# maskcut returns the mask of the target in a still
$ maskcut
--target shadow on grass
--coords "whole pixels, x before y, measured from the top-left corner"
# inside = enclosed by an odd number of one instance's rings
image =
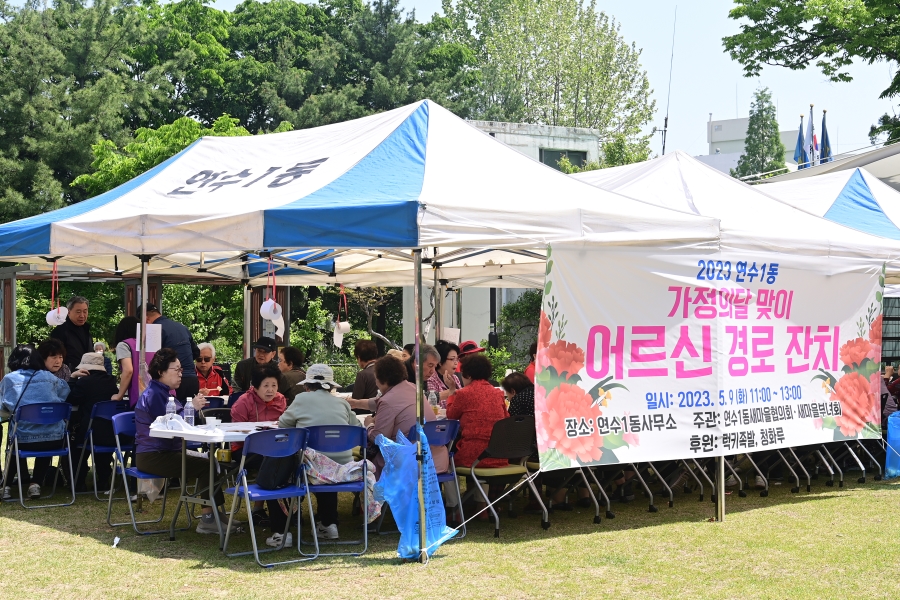
[[[594,506],[550,514],[551,529],[542,530],[540,515],[525,515],[523,498],[514,500],[518,518],[509,518],[505,501],[498,505],[501,535],[495,539],[493,522],[473,520],[469,524],[466,538],[447,542],[452,545],[479,544],[516,544],[540,540],[662,526],[679,523],[696,523],[715,519],[715,508],[707,491],[703,502],[698,502],[698,493],[675,492],[673,508],[668,508],[668,496],[655,495],[654,500],[659,512],[648,512],[648,500],[640,493],[634,502],[625,504],[613,503],[614,519],[605,518],[606,507],[601,504],[601,523],[594,524]],[[217,535],[198,535],[192,531],[176,532],[176,540],[170,541],[167,533],[153,536],[137,536],[130,526],[113,528],[106,526],[106,504],[86,494],[78,496],[75,506],[27,511],[16,503],[2,503],[0,517],[83,537],[92,538],[99,544],[112,545],[114,538],[119,537],[118,549],[156,559],[194,561],[193,570],[226,569],[242,572],[260,570],[251,556],[228,558],[219,551]],[[896,490],[900,485],[888,482],[857,483],[858,472],[845,472],[845,487],[826,487],[824,479],[814,480],[811,492],[790,493],[790,485],[771,486],[769,497],[760,497],[756,490],[747,490],[747,498],[739,498],[736,490],[726,497],[726,518],[750,511],[767,510],[852,494],[861,490]],[[396,553],[399,535],[369,534],[369,552],[361,557],[321,557],[315,561],[278,567],[320,571],[381,567],[402,564]],[[362,519],[350,516],[350,496],[343,493],[340,505],[342,538],[360,537]],[[232,537],[232,551],[251,550],[249,532]],[[288,560],[296,557],[296,548],[265,554],[262,560]],[[113,519],[120,521],[127,520],[127,507],[123,501],[114,502]],[[174,489],[169,496],[165,524],[169,523],[179,491]],[[257,529],[258,543],[264,548],[264,540],[271,532]],[[348,551],[356,548],[347,546],[330,546],[322,551]],[[149,517],[160,505],[154,504],[146,508],[144,515]],[[186,519],[182,510],[178,526],[186,526]],[[238,518],[246,522],[246,512],[243,508]],[[440,562],[442,554],[439,550],[432,560]],[[308,517],[304,533],[308,534]]]

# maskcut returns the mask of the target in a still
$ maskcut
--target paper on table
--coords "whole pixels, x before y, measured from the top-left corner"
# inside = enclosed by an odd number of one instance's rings
[[[154,353],[162,348],[161,336],[162,332],[160,324],[147,324],[146,328],[147,332],[146,352],[150,353]]]
[[[460,340],[460,336],[461,330],[458,328],[442,327],[442,330],[440,339],[450,342],[454,344],[458,344]]]

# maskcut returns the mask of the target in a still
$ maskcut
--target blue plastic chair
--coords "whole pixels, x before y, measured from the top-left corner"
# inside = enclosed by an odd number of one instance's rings
[[[459,432],[460,422],[456,420],[437,420],[424,423],[423,430],[429,446],[446,446],[449,454],[449,470],[444,473],[437,473],[438,484],[453,484],[457,497],[457,507],[460,513],[461,523],[461,534],[454,539],[460,539],[466,536],[465,516],[463,512],[462,501],[452,448]],[[418,440],[417,427],[413,426],[410,430],[407,438],[414,443]]]
[[[228,406],[230,407],[234,405],[234,403],[246,392],[233,392],[229,395],[228,400]]]
[[[81,451],[75,477],[77,482],[84,459],[85,452],[89,449],[92,465],[96,465],[95,453],[114,454],[116,450],[116,446],[109,446],[95,445],[93,437],[93,428],[95,420],[105,420],[111,422],[114,415],[129,411],[129,401],[104,401],[95,403],[92,408],[85,437],[81,444]],[[99,497],[99,491],[96,470],[95,466],[92,470],[95,499],[99,501],[104,500]]]
[[[307,446],[308,430],[301,428],[286,428],[282,429],[262,431],[250,434],[245,440],[236,486],[226,490],[233,498],[223,550],[226,555],[230,557],[253,554],[257,563],[262,567],[269,568],[278,565],[314,560],[318,555],[318,542],[315,546],[316,554],[309,555],[302,552],[300,546],[302,511],[297,507],[298,542],[297,547],[303,558],[278,562],[262,563],[259,554],[283,549],[290,524],[290,518],[287,519],[281,545],[276,548],[259,550],[253,520],[248,520],[253,551],[227,553],[234,516],[239,511],[241,500],[245,502],[248,508],[252,506],[251,502],[291,498],[289,514],[293,514],[297,500],[307,496],[308,509],[311,526],[315,532],[315,526],[311,499],[303,467],[298,468],[294,484],[275,490],[267,490],[248,482],[245,463],[249,455],[256,454],[263,457],[280,458],[301,454]]]
[[[221,397],[208,397],[206,399],[208,403],[203,410],[224,408],[225,404],[225,399]]]
[[[114,457],[113,474],[110,489],[107,516],[107,524],[113,527],[131,524],[138,535],[150,535],[170,532],[169,528],[150,531],[141,531],[137,525],[160,523],[164,517],[168,487],[168,479],[162,493],[162,505],[159,519],[136,521],[132,498],[132,494],[128,484],[128,476],[137,479],[160,479],[161,476],[144,472],[134,467],[127,467],[126,453],[134,453],[134,444],[123,444],[122,436],[134,437],[136,432],[135,421],[135,413],[131,411],[117,414],[112,417],[112,424],[116,442]],[[115,491],[116,475],[121,475],[125,490],[125,494],[130,516],[130,522],[111,523],[112,502]],[[183,531],[191,527],[191,516],[188,512],[188,527],[179,529]],[[139,510],[142,504],[142,499],[138,496]]]
[[[339,553],[322,553],[317,551],[319,556],[360,556],[367,551],[368,543],[368,493],[366,483],[367,472],[366,449],[368,442],[366,429],[358,426],[348,425],[307,426],[309,434],[307,443],[308,447],[319,452],[343,452],[359,447],[362,455],[363,466],[362,481],[331,484],[308,484],[309,493],[328,492],[345,492],[362,494],[363,540],[319,542],[319,546],[337,544],[343,545],[364,544],[361,552]],[[300,543],[307,545],[312,545],[300,539]]]
[[[71,416],[72,406],[62,402],[52,402],[50,403],[35,403],[19,407],[16,411],[12,423],[12,430],[8,438],[12,445],[7,454],[3,478],[4,482],[8,481],[8,472],[11,460],[15,460],[18,465],[19,458],[41,458],[64,457],[68,460],[71,494],[71,502],[33,506],[25,506],[22,485],[22,475],[18,476],[19,501],[22,506],[27,509],[67,506],[74,504],[75,500],[74,472],[72,467],[71,454],[68,431],[68,422]],[[65,442],[64,447],[52,450],[37,451],[33,450],[20,450],[18,442],[18,422],[24,422],[47,425],[63,422],[65,426],[64,436]],[[55,494],[59,472],[59,466],[57,466],[56,474],[50,495],[42,498],[50,498]]]

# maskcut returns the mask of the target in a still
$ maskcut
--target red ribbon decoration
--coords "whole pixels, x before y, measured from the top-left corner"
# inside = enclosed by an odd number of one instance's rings
[[[267,271],[267,285],[266,283],[267,291],[270,286],[270,280],[271,282],[271,295],[266,299],[271,299],[277,302],[276,297],[276,281],[275,268],[271,254],[268,258]]]
[[[337,314],[338,318],[338,322],[340,322],[340,313],[341,307],[343,304],[346,320],[345,322],[349,322],[349,316],[348,303],[343,284],[340,284],[340,295]]]
[[[59,315],[60,306],[58,298],[58,289],[59,285],[58,280],[58,265],[55,259],[52,266],[51,291],[51,310],[55,309],[53,304]]]

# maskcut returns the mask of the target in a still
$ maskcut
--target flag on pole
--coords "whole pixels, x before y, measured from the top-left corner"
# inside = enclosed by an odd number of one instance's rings
[[[810,108],[810,112],[806,135],[804,142],[804,146],[806,150],[808,158],[808,166],[811,167],[816,165],[816,149],[815,134],[813,120],[813,106],[811,103]]]
[[[808,157],[804,145],[803,122],[803,115],[801,115],[800,128],[799,126],[798,137],[793,158],[799,169],[808,168]]]
[[[820,163],[832,162],[833,158],[832,150],[830,146],[830,141],[826,126],[826,115],[827,111],[823,109],[823,115],[821,133],[822,137],[820,153]]]

